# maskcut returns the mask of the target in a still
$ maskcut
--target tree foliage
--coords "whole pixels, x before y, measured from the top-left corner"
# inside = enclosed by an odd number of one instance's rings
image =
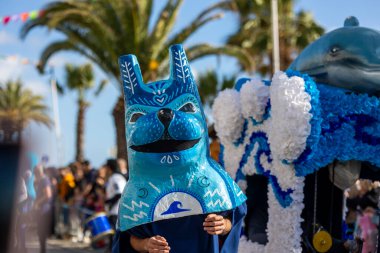
[[[247,71],[256,71],[264,75],[269,74],[273,72],[272,54],[273,48],[272,41],[271,0],[254,0],[250,1],[240,0],[230,0],[228,5],[224,5],[224,8],[237,13],[239,18],[239,27],[237,31],[228,38],[228,44],[237,46],[247,50],[254,61],[254,69],[248,69],[243,66],[243,69]],[[324,29],[316,23],[311,13],[303,10],[294,13],[295,0],[284,0],[278,1],[280,52],[280,61],[281,69],[286,69],[301,50],[319,37],[324,33]]]
[[[15,81],[8,81],[3,84],[0,84],[0,122],[8,127],[13,131],[20,132],[32,122],[42,124],[48,127],[51,127],[52,123],[50,118],[48,114],[48,107],[44,103],[42,96],[33,94],[31,90],[24,88],[20,80]]]
[[[38,27],[42,27],[57,31],[64,35],[64,38],[53,42],[44,49],[40,57],[39,71],[43,71],[49,59],[58,52],[67,51],[73,51],[79,53],[98,65],[103,71],[116,81],[120,90],[120,96],[117,101],[112,112],[116,129],[117,157],[126,158],[126,151],[124,113],[122,93],[122,85],[119,72],[118,57],[124,54],[137,54],[145,83],[164,76],[168,73],[169,46],[178,43],[184,43],[193,34],[211,21],[221,18],[220,8],[229,2],[223,1],[209,7],[200,13],[184,27],[174,34],[173,30],[183,0],[167,0],[155,20],[152,14],[153,4],[159,1],[147,0],[67,0],[64,1],[55,1],[46,5],[44,9],[44,15],[26,23],[21,30],[21,37],[25,38],[30,32]],[[185,49],[189,62],[207,55],[224,54],[236,57],[244,68],[252,68],[252,62],[246,51],[238,46],[231,45],[219,47],[214,47],[206,43],[197,43]]]

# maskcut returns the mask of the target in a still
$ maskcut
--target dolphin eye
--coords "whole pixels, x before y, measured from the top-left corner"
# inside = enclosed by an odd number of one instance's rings
[[[193,103],[189,103],[191,102],[185,104],[178,110],[184,112],[192,113],[196,112],[196,108]]]
[[[341,49],[337,46],[334,46],[330,48],[330,54],[332,55],[336,55]]]
[[[135,123],[140,117],[144,115],[144,114],[139,112],[137,113],[133,113],[131,117],[130,118],[129,123]]]

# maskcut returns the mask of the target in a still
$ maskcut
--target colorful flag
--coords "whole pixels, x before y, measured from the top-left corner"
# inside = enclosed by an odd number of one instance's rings
[[[6,16],[4,17],[3,18],[3,24],[6,25],[11,19],[11,17],[10,16]]]
[[[26,65],[30,63],[29,59],[25,58],[24,57],[21,61],[21,64]]]
[[[21,19],[24,23],[29,17],[29,13],[25,12],[21,14],[20,15]]]
[[[39,15],[39,11],[35,10],[30,12],[29,13],[29,17],[31,20],[36,19]]]
[[[0,22],[1,22],[5,25],[6,25],[10,22],[14,22],[21,19],[24,23],[25,22],[29,19],[33,20],[44,15],[44,10],[35,10],[28,12],[24,12],[20,14],[10,15],[2,17],[0,17]]]
[[[45,13],[45,11],[44,10],[40,10],[38,15],[40,16],[38,17],[42,17]]]
[[[16,14],[11,16],[11,21],[14,22],[18,20],[19,20],[19,15]]]

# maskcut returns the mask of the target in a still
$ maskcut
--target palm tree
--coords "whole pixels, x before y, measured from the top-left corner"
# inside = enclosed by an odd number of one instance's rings
[[[81,66],[75,66],[70,64],[66,64],[65,68],[66,74],[66,86],[69,90],[77,92],[78,96],[78,101],[77,99],[78,107],[77,121],[76,132],[76,151],[75,160],[81,162],[84,160],[84,134],[85,110],[89,107],[90,103],[86,99],[86,95],[88,91],[94,87],[94,75],[93,70],[91,64],[85,64]],[[106,80],[102,80],[99,85],[95,95],[98,95],[105,86],[107,82]]]
[[[197,78],[198,88],[201,100],[201,101],[205,107],[211,107],[211,104],[219,91],[227,88],[231,88],[233,87],[235,83],[236,77],[235,75],[229,76],[222,76],[221,79],[216,71],[217,70],[208,70],[208,71],[201,73]]]
[[[271,0],[254,0],[250,1],[242,0],[229,0],[230,4],[225,4],[223,9],[229,9],[239,14],[239,29],[228,38],[228,44],[238,46],[247,50],[254,59],[255,65],[255,69],[244,69],[248,71],[257,71],[264,75],[273,73],[272,52],[273,47],[272,42],[271,17]],[[279,16],[280,59],[280,64],[282,69],[286,69],[294,59],[295,55],[301,51],[305,47],[324,33],[324,29],[315,22],[311,13],[301,10],[294,14],[294,0],[283,0],[278,2]]]
[[[31,90],[22,87],[21,80],[15,81],[8,81],[4,84],[0,85],[0,128],[3,132],[3,142],[11,142],[14,134],[18,135],[18,140],[21,140],[20,136],[23,129],[27,127],[32,121],[50,127],[52,124],[51,120],[47,113],[47,107],[43,101],[43,97],[39,95],[34,95]]]
[[[49,3],[44,8],[44,15],[25,24],[21,31],[21,37],[25,38],[35,27],[46,27],[57,31],[65,35],[64,39],[53,42],[45,48],[41,55],[39,69],[43,70],[50,57],[58,52],[69,50],[77,52],[94,62],[118,84],[120,95],[113,110],[114,121],[116,129],[117,157],[125,157],[126,153],[125,127],[124,120],[124,106],[122,94],[122,85],[119,74],[118,57],[123,54],[130,53],[138,55],[140,65],[145,81],[150,81],[165,75],[168,71],[168,49],[170,45],[184,42],[196,31],[211,21],[221,17],[221,13],[215,13],[216,8],[220,8],[221,2],[211,6],[200,13],[193,21],[176,33],[172,32],[183,0],[168,0],[158,16],[157,20],[153,20],[152,9],[154,0],[104,0],[100,1],[88,0],[75,1],[69,0]],[[238,47],[232,46],[215,48],[205,43],[193,45],[185,50],[190,61],[206,55],[217,54],[227,54],[238,58],[243,66],[249,68],[252,63],[250,57]]]

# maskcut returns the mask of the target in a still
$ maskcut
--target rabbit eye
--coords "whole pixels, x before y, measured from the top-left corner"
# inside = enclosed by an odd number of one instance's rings
[[[196,108],[193,103],[187,103],[183,105],[179,110],[180,111],[189,113],[193,113],[196,112]]]
[[[130,118],[129,123],[135,123],[140,117],[144,115],[145,114],[141,113],[137,112],[139,113],[133,113],[131,117]]]

